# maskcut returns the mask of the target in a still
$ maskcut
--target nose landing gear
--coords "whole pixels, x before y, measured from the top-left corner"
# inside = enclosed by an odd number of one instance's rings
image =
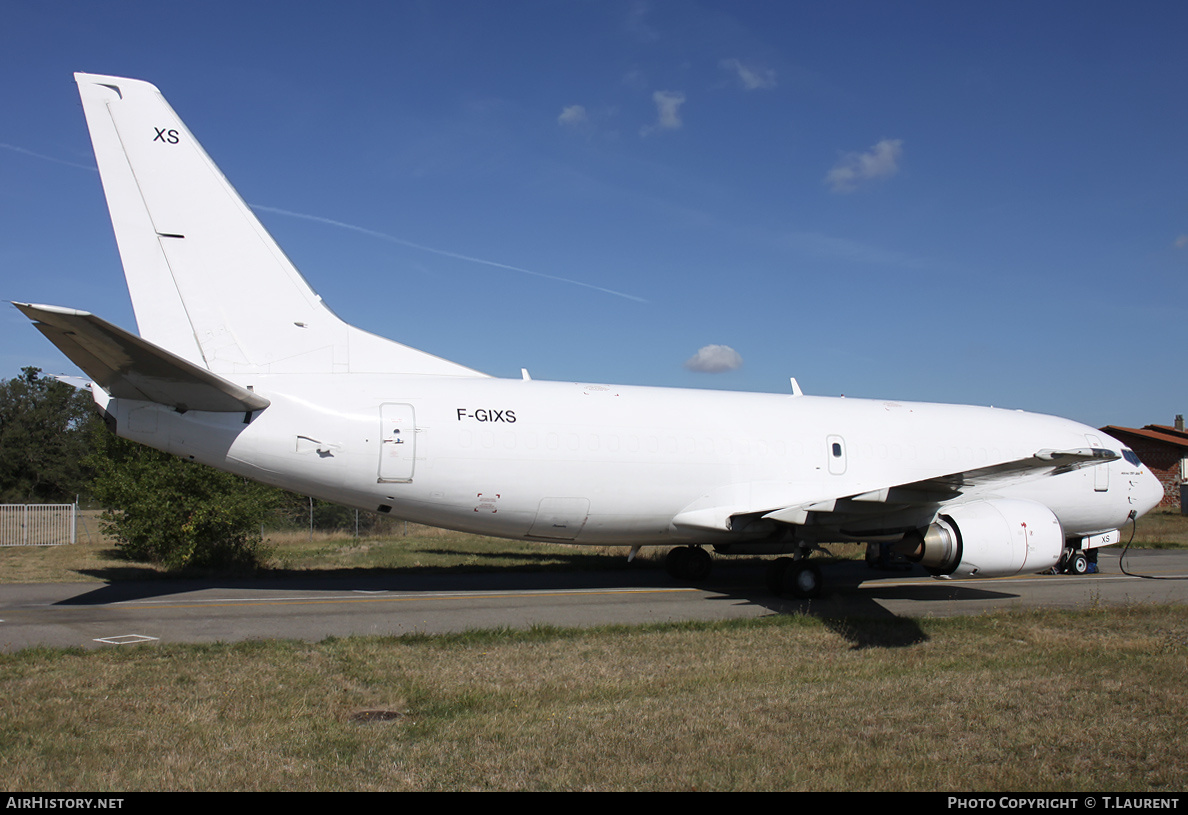
[[[1097,549],[1084,550],[1076,549],[1066,549],[1058,564],[1052,569],[1053,573],[1060,574],[1083,575],[1097,573]]]

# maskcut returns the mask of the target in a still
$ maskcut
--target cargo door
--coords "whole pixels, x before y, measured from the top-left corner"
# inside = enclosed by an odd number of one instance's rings
[[[381,409],[381,444],[378,482],[412,482],[415,456],[415,423],[413,406],[409,404],[382,404]]]

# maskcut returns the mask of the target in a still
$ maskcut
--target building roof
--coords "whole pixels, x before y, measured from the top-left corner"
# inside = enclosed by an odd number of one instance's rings
[[[1177,430],[1173,427],[1154,425],[1148,425],[1141,429],[1110,426],[1099,428],[1104,432],[1113,435],[1126,434],[1143,438],[1188,450],[1188,432]]]
[[[1188,440],[1188,431],[1170,426],[1158,425],[1146,425],[1144,429],[1159,431],[1181,438]]]

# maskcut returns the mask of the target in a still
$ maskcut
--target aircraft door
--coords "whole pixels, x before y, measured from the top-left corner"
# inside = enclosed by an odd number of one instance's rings
[[[413,406],[408,404],[382,404],[381,409],[381,443],[378,482],[412,482],[415,457],[415,420]]]
[[[1093,465],[1094,477],[1094,489],[1098,492],[1103,492],[1108,491],[1109,485],[1109,475],[1110,467],[1109,463],[1102,463]],[[1103,444],[1097,436],[1092,434],[1086,434],[1086,438],[1091,448],[1096,449],[1103,449]]]

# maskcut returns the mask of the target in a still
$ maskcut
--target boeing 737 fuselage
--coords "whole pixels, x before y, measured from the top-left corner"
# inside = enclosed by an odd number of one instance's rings
[[[1048,570],[1087,548],[1117,542],[1119,527],[1154,507],[1163,495],[1160,483],[1129,449],[1093,428],[1064,419],[1003,409],[889,401],[746,393],[498,379],[348,326],[327,310],[152,84],[124,78],[76,74],[139,328],[139,337],[80,310],[17,304],[92,380],[94,399],[119,435],[174,454],[304,494],[432,525],[509,538],[583,544],[674,547],[669,570],[684,578],[704,575],[709,567],[708,544],[720,553],[792,553],[774,566],[772,584],[804,597],[820,591],[820,575],[805,558],[820,542],[891,541],[938,576],[999,576]]]

